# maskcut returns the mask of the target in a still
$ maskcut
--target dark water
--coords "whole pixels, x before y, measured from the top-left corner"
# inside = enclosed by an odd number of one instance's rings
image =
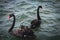
[[[9,34],[8,32],[7,32],[10,27],[12,23],[12,17],[9,21],[8,18],[8,14],[13,13],[16,15],[16,21],[15,28],[17,28],[21,25],[24,25],[29,26],[31,21],[36,18],[36,10],[39,5],[42,5],[43,7],[43,8],[40,12],[40,17],[41,15],[42,21],[41,28],[37,29],[39,30],[35,32],[36,37],[37,35],[36,40],[60,40],[60,0],[0,0],[0,40],[21,40],[21,38],[10,35]]]

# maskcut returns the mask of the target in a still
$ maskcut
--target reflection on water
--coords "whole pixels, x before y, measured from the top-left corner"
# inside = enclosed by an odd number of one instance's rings
[[[3,40],[18,40],[22,39],[11,35],[7,32],[11,25],[12,21],[12,19],[10,20],[8,20],[8,14],[10,13],[14,13],[16,16],[16,21],[15,28],[17,28],[22,24],[28,26],[29,26],[31,21],[36,18],[36,10],[39,5],[42,5],[43,7],[42,11],[41,9],[40,11],[40,15],[42,19],[42,21],[41,28],[37,29],[39,30],[35,32],[36,37],[37,36],[36,40],[60,40],[60,1],[58,0],[52,0],[54,1],[50,0],[49,1],[47,0],[0,0],[0,39]]]

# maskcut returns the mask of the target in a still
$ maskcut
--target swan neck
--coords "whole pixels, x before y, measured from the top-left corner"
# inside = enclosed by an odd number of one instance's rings
[[[10,33],[14,27],[15,23],[15,15],[13,15],[13,22],[10,29],[9,30]]]
[[[39,15],[39,6],[37,9],[37,19],[40,20],[41,20],[40,16]]]

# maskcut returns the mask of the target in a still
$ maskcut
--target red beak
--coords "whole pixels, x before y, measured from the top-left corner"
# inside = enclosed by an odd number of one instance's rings
[[[10,16],[8,16],[9,21],[10,20]]]

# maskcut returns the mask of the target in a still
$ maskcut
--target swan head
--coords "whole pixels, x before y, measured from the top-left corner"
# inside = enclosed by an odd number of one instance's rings
[[[38,8],[42,8],[42,6],[38,6]]]
[[[9,19],[15,15],[13,14],[9,14]]]

